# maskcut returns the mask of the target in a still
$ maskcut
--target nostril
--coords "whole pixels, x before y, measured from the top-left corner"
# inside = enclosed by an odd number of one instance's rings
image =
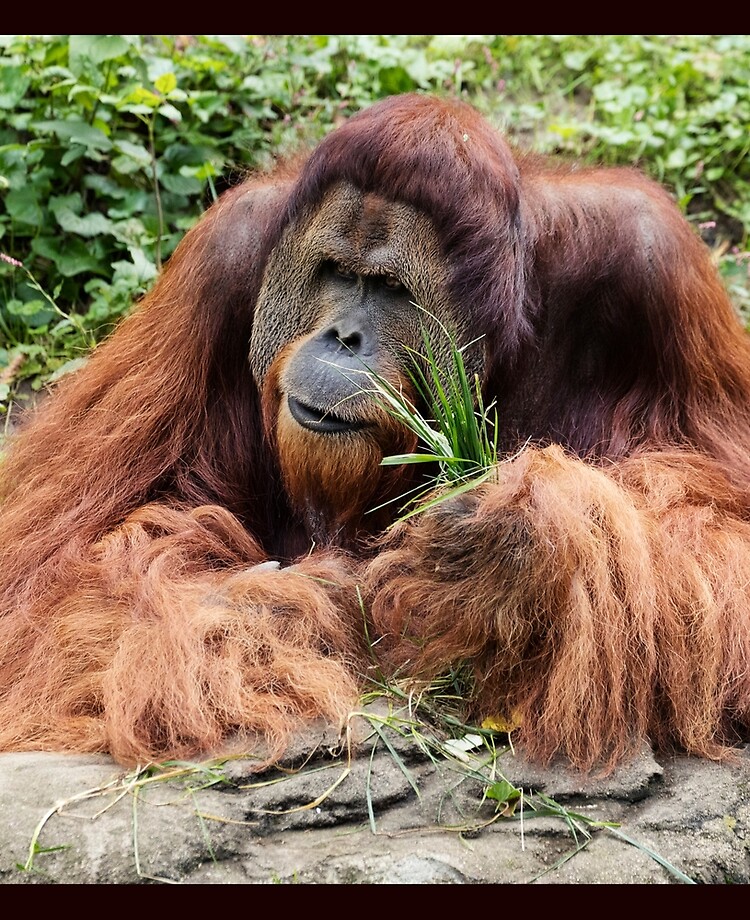
[[[346,354],[361,357],[371,354],[373,347],[373,331],[365,317],[358,313],[338,318],[319,333],[316,339],[329,354],[341,355]]]
[[[327,348],[335,350],[337,353],[345,350],[358,354],[363,350],[364,344],[364,335],[358,330],[347,331],[339,325],[337,326],[332,326],[326,330],[322,337],[322,341],[325,343]]]
[[[356,352],[360,351],[362,347],[362,335],[358,332],[354,332],[347,334],[336,334],[337,339],[340,344],[349,350]]]

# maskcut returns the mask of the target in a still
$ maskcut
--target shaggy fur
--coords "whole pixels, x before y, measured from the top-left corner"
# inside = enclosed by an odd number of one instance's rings
[[[454,664],[466,664],[478,679],[468,710],[475,716],[518,714],[520,746],[541,762],[562,755],[580,769],[611,769],[645,741],[720,760],[750,726],[750,346],[704,247],[665,191],[632,170],[579,168],[517,153],[473,110],[460,104],[410,94],[385,100],[347,121],[312,152],[228,191],[185,237],[150,294],[13,441],[0,473],[0,750],[47,749],[111,752],[122,764],[252,749],[264,764],[279,756],[295,728],[318,715],[341,724],[357,700],[374,635],[383,667],[428,680]],[[297,426],[283,399],[284,370],[327,319],[315,304],[315,266],[321,251],[342,253],[364,273],[395,273],[423,305],[467,339],[484,336],[477,361],[486,401],[497,398],[505,454],[492,481],[392,529],[367,510],[407,486],[406,472],[378,466],[382,455],[411,448],[410,438],[366,398],[347,409],[369,427],[337,435],[319,435]],[[397,343],[388,343],[384,373],[397,386],[407,385]]]

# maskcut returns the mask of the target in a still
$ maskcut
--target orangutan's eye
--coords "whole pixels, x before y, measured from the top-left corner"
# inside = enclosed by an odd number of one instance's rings
[[[351,282],[355,281],[357,277],[356,273],[350,270],[347,266],[337,263],[334,266],[334,271],[335,275],[343,280]]]
[[[401,281],[397,277],[390,275],[384,275],[383,278],[383,282],[386,287],[391,290],[399,290],[404,287]]]

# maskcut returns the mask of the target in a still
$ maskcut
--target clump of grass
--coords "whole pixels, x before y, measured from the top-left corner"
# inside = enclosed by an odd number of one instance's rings
[[[407,493],[393,500],[405,502],[399,520],[404,520],[475,486],[488,478],[498,461],[498,428],[495,400],[484,406],[479,376],[468,372],[463,353],[478,341],[477,338],[460,347],[454,334],[435,317],[431,317],[448,341],[450,359],[446,367],[440,365],[431,336],[426,328],[422,329],[423,351],[407,348],[412,365],[407,372],[413,384],[418,401],[427,408],[427,418],[406,395],[378,374],[370,372],[371,392],[387,412],[416,435],[420,449],[412,453],[385,456],[381,462],[385,466],[422,463],[434,464],[434,470],[419,487],[416,495]]]

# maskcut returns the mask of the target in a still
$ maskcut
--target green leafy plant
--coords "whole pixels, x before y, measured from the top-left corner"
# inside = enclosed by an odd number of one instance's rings
[[[422,331],[423,351],[407,348],[411,364],[408,373],[419,403],[426,407],[427,417],[403,392],[377,373],[367,370],[369,383],[366,389],[390,415],[415,434],[422,449],[415,452],[384,457],[381,465],[432,464],[432,470],[415,495],[405,495],[395,501],[408,499],[399,519],[404,520],[475,486],[489,477],[498,461],[497,437],[498,429],[495,401],[484,406],[479,375],[468,373],[463,354],[479,340],[459,346],[454,334],[431,315],[431,322],[437,323],[448,344],[449,363],[443,367],[438,358],[439,351],[424,325]]]

